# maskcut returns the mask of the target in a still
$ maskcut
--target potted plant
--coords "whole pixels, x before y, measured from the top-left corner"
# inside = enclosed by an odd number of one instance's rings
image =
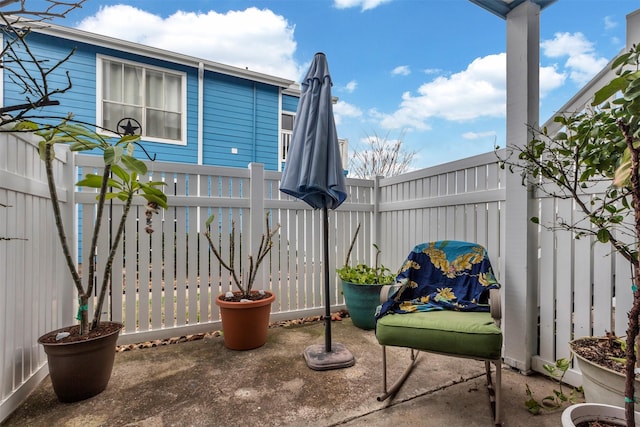
[[[354,325],[365,330],[375,329],[375,313],[377,308],[380,303],[380,293],[382,286],[393,283],[395,279],[395,275],[386,267],[378,262],[381,251],[376,244],[373,245],[376,251],[374,265],[360,264],[353,266],[349,266],[349,259],[358,234],[360,229],[360,223],[355,232],[346,257],[344,266],[336,270],[342,282],[342,289],[348,311]]]
[[[39,145],[40,158],[44,161],[48,186],[55,223],[63,255],[78,296],[78,316],[79,324],[65,327],[42,335],[37,341],[43,345],[48,358],[49,371],[54,390],[60,401],[67,402],[82,400],[102,392],[107,386],[113,365],[117,338],[123,324],[101,321],[102,308],[110,280],[112,264],[124,232],[125,223],[134,197],[139,194],[146,199],[149,216],[160,207],[167,208],[166,197],[159,188],[164,182],[140,182],[137,177],[147,173],[146,164],[132,156],[138,136],[126,136],[113,140],[102,136],[82,125],[63,120],[59,125],[44,125],[22,120],[16,124],[14,131],[30,131],[41,138]],[[95,254],[103,220],[105,203],[109,200],[118,199],[124,203],[123,212],[111,241],[107,257],[104,262],[102,278],[97,277],[97,257],[92,256],[84,260],[82,270],[77,266],[71,250],[76,233],[65,230],[53,172],[56,145],[66,145],[74,152],[92,150],[102,150],[104,166],[102,175],[88,174],[75,185],[96,189],[97,206],[89,253]],[[90,298],[94,298],[94,311],[91,320],[88,312]],[[94,286],[100,280],[97,299],[93,297]],[[151,232],[152,228],[148,227],[146,232]]]
[[[48,187],[55,223],[65,262],[78,295],[78,324],[65,327],[42,335],[39,339],[47,355],[49,372],[55,393],[62,402],[70,402],[80,400],[96,395],[106,388],[111,374],[115,353],[115,343],[123,324],[101,321],[102,308],[110,279],[112,263],[124,231],[124,224],[134,196],[140,194],[146,199],[149,216],[160,207],[166,207],[166,197],[158,187],[164,184],[157,182],[139,182],[137,177],[147,172],[145,164],[132,155],[139,136],[127,136],[117,139],[104,137],[71,119],[72,115],[64,116],[44,115],[42,108],[61,104],[55,98],[71,89],[71,80],[68,72],[62,77],[55,77],[55,72],[73,55],[73,51],[58,61],[48,57],[43,59],[35,55],[28,45],[27,38],[30,33],[29,24],[63,16],[72,10],[81,6],[84,0],[70,2],[51,0],[46,10],[27,10],[23,2],[14,10],[10,10],[16,1],[2,3],[0,17],[5,44],[1,53],[5,74],[23,91],[25,103],[0,107],[0,132],[29,132],[39,138],[39,155],[44,162]],[[92,232],[87,230],[87,235],[92,235],[90,253],[95,253],[102,222],[106,200],[119,199],[124,203],[124,212],[109,247],[108,256],[103,261],[103,277],[97,278],[96,256],[86,258],[82,270],[77,266],[71,250],[75,242],[76,231],[65,230],[53,172],[53,163],[57,146],[66,145],[73,152],[96,150],[102,151],[104,162],[103,175],[87,175],[76,185],[97,189],[97,213]],[[95,306],[93,318],[89,318],[88,307],[91,299]],[[93,297],[98,278],[101,282],[97,297]]]
[[[614,250],[628,261],[633,271],[631,287],[633,303],[629,314],[622,361],[624,368],[624,396],[618,400],[619,407],[624,403],[627,426],[635,426],[634,403],[636,353],[634,344],[638,336],[640,307],[640,268],[638,252],[640,238],[640,101],[640,49],[634,47],[611,63],[617,76],[596,93],[591,106],[582,112],[567,116],[557,116],[554,120],[563,126],[563,130],[555,135],[549,135],[546,129],[538,130],[532,129],[533,139],[517,151],[519,162],[502,161],[512,169],[520,169],[524,183],[547,195],[558,198],[571,199],[584,215],[588,222],[561,221],[556,227],[570,231],[578,238],[591,237],[600,242],[611,244]],[[580,358],[583,342],[576,340],[571,343],[572,351]],[[599,347],[605,348],[617,341],[605,338]],[[585,385],[585,399],[590,400],[589,391]],[[538,217],[531,220],[539,224]]]
[[[227,348],[235,350],[247,350],[260,347],[266,343],[267,332],[272,303],[275,299],[275,295],[271,292],[263,290],[252,290],[257,276],[258,269],[273,246],[273,237],[280,227],[279,223],[272,229],[269,222],[269,215],[266,216],[266,234],[262,235],[256,256],[248,255],[248,269],[242,270],[242,265],[235,256],[235,222],[232,222],[228,261],[223,258],[217,245],[212,238],[210,228],[215,216],[211,215],[206,221],[204,234],[208,242],[210,249],[222,267],[231,273],[232,280],[238,290],[234,292],[230,291],[217,296],[216,303],[220,308],[224,343]]]

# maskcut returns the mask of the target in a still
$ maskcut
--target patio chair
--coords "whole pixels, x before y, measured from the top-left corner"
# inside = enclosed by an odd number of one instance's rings
[[[382,346],[383,368],[383,394],[378,397],[379,402],[396,395],[416,364],[420,350],[455,357],[477,359],[485,362],[487,384],[495,425],[501,425],[501,355],[503,335],[500,327],[501,313],[499,285],[496,281],[485,249],[478,244],[458,241],[437,241],[418,245],[410,253],[397,276],[395,285],[386,285],[381,292],[381,304],[376,315],[376,338]],[[387,388],[387,346],[411,348],[409,366],[391,387]],[[495,364],[495,384],[492,380],[491,363]]]

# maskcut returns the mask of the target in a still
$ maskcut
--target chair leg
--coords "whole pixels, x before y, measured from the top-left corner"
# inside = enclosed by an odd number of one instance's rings
[[[409,365],[405,370],[401,376],[391,387],[392,388],[387,389],[387,371],[386,350],[386,346],[382,346],[383,372],[383,394],[377,397],[377,400],[381,402],[394,395],[395,395],[400,388],[404,383],[413,369],[416,364],[418,356],[418,351],[411,348],[411,360]]]
[[[485,365],[487,381],[487,386],[489,394],[492,413],[493,414],[495,426],[502,426],[501,413],[502,410],[501,405],[501,359],[492,362],[496,365],[496,379],[494,384],[492,380],[491,369],[491,361],[485,361]]]

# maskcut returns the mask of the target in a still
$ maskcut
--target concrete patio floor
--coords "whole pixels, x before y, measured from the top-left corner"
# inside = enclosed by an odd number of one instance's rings
[[[392,402],[378,402],[375,397],[381,392],[381,351],[372,332],[356,328],[349,319],[332,322],[332,342],[345,344],[357,360],[353,367],[328,371],[315,371],[308,368],[302,354],[309,344],[324,344],[324,324],[320,322],[271,328],[266,345],[258,349],[242,352],[225,349],[221,336],[206,336],[199,340],[117,353],[113,374],[107,389],[99,395],[81,402],[64,404],[58,402],[47,378],[1,426],[139,426],[144,427],[167,426],[397,426],[493,426],[482,362],[422,353],[414,372]],[[560,425],[561,409],[533,417],[524,407],[526,383],[539,399],[551,394],[556,384],[542,375],[525,376],[504,367],[502,379],[504,426],[556,427]],[[408,350],[393,348],[388,354],[392,369],[390,375],[392,379],[402,371],[408,358]]]

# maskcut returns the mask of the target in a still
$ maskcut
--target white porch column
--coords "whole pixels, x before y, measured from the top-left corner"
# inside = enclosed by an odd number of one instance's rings
[[[626,16],[626,23],[627,27],[626,36],[626,46],[627,50],[631,48],[633,44],[640,44],[640,9],[632,12]]]
[[[505,363],[522,371],[528,371],[531,366],[531,357],[536,347],[537,297],[535,262],[537,254],[537,246],[534,236],[534,226],[530,223],[531,211],[530,193],[521,183],[521,176],[517,173],[506,173],[506,190],[507,194],[505,228],[505,273],[501,280],[504,286],[503,294],[505,299],[503,320],[504,340],[504,357]],[[507,68],[506,81],[507,87],[506,138],[507,147],[522,147],[530,138],[527,125],[539,125],[539,26],[540,6],[527,0],[506,15],[507,29]]]

